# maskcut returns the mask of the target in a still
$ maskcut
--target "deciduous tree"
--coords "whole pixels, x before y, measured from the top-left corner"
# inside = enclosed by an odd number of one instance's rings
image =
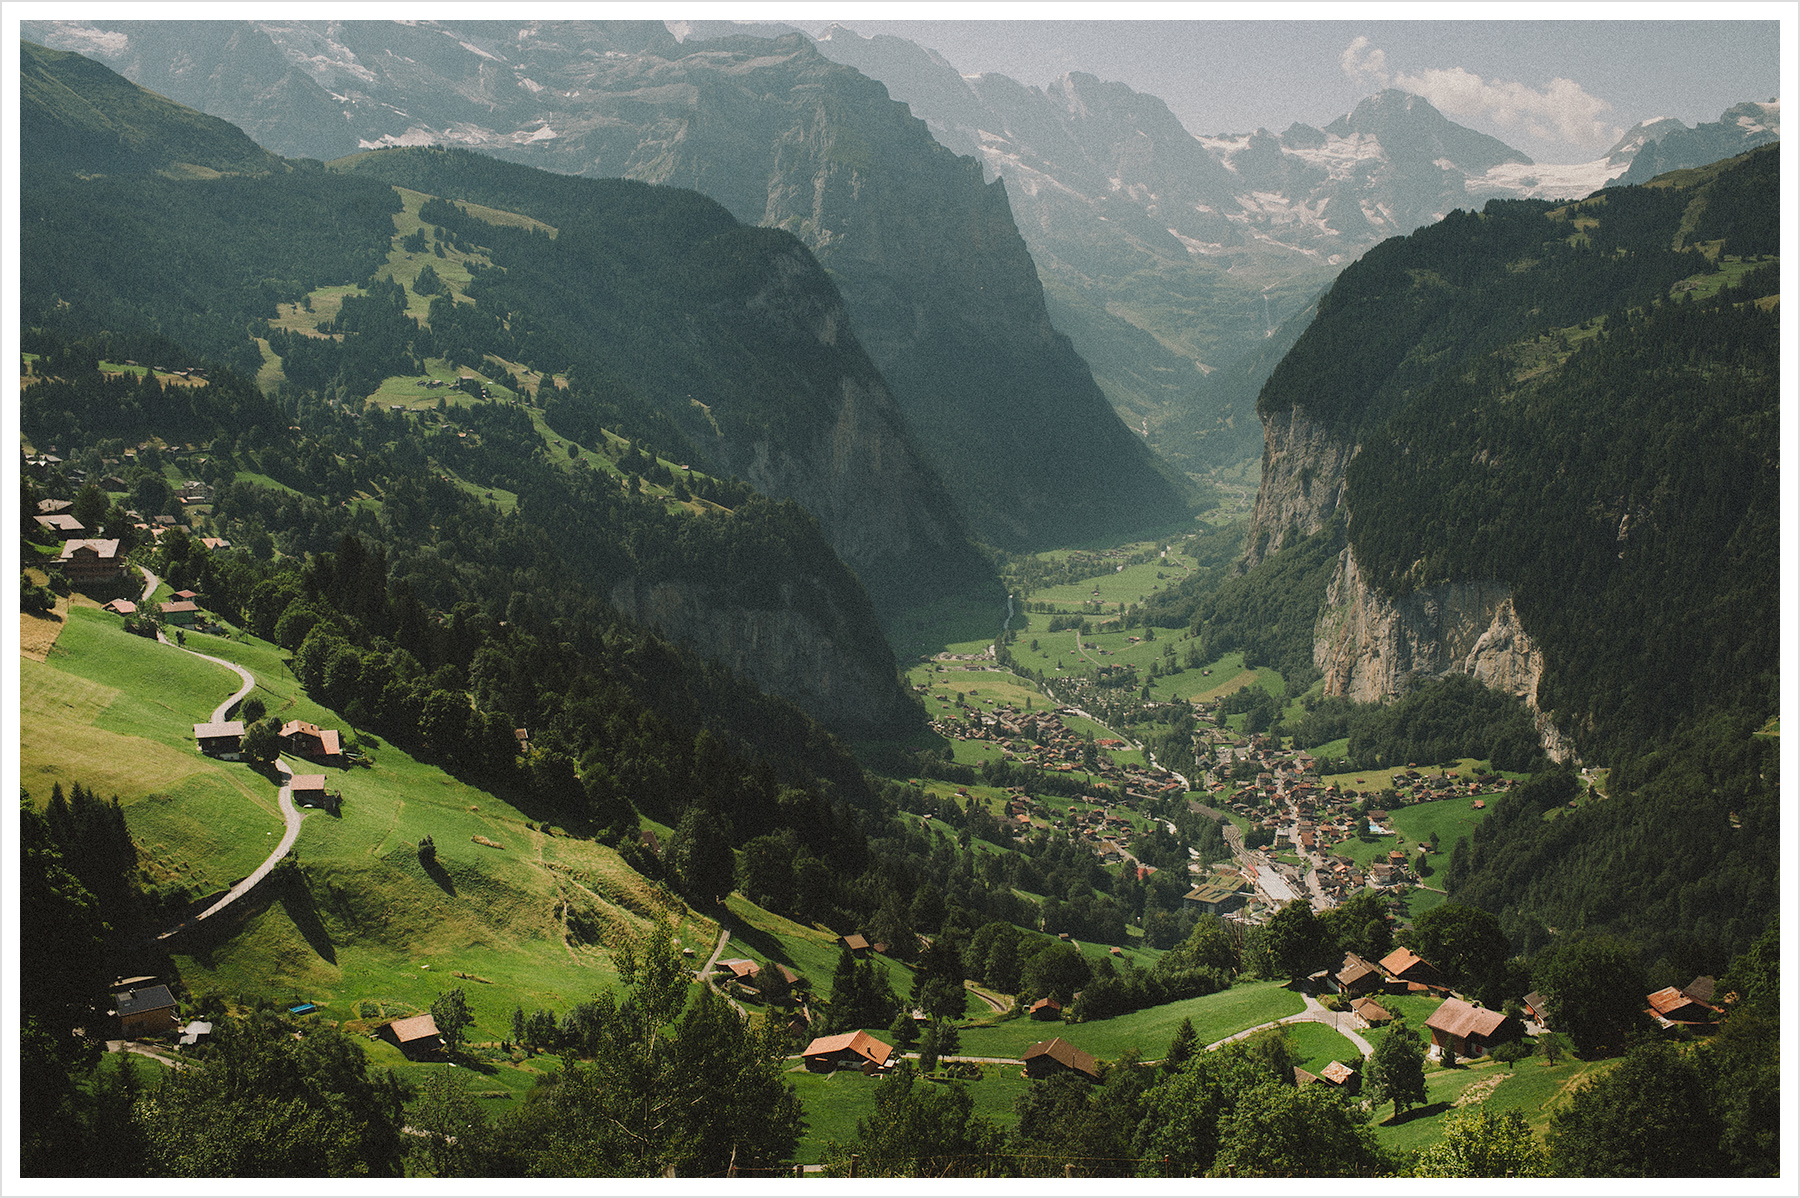
[[[1442,1138],[1419,1155],[1414,1171],[1420,1177],[1534,1177],[1548,1174],[1550,1162],[1548,1151],[1534,1136],[1519,1110],[1492,1111],[1482,1105],[1451,1112],[1442,1122]]]
[[[1210,1173],[1215,1177],[1378,1176],[1388,1166],[1364,1114],[1327,1087],[1318,1084],[1301,1087],[1266,1084],[1247,1092],[1220,1122],[1221,1147]]]
[[[1426,1102],[1424,1075],[1425,1047],[1419,1036],[1410,1029],[1403,1018],[1397,1018],[1367,1060],[1364,1072],[1366,1093],[1373,1103],[1393,1102],[1395,1120],[1404,1108]]]

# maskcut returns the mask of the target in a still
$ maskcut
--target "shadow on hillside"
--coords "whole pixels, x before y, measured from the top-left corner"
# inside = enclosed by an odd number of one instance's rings
[[[273,879],[277,888],[277,899],[290,919],[315,953],[322,959],[331,964],[337,964],[335,949],[328,932],[319,916],[316,905],[303,877],[299,876],[297,871],[278,870]]]
[[[794,962],[781,941],[772,934],[744,923],[732,916],[729,920],[731,938],[746,945],[762,959],[793,966]]]
[[[424,871],[447,895],[455,896],[457,892],[453,881],[440,860],[433,856],[427,857],[421,854],[420,863]]]
[[[1442,1114],[1452,1108],[1450,1103],[1441,1101],[1424,1106],[1412,1108],[1395,1118],[1383,1121],[1384,1126],[1399,1126],[1419,1119],[1434,1117]]]

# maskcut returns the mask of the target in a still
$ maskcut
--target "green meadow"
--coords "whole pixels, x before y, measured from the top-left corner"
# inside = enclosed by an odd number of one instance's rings
[[[1447,799],[1392,808],[1390,815],[1395,835],[1377,836],[1364,840],[1353,837],[1330,847],[1330,852],[1348,856],[1365,868],[1378,856],[1384,856],[1398,844],[1404,846],[1410,857],[1415,857],[1419,844],[1428,845],[1433,832],[1438,833],[1440,850],[1432,860],[1445,861],[1458,838],[1468,834],[1492,809],[1498,798],[1494,792],[1475,796]],[[1481,799],[1485,805],[1480,810],[1470,806],[1475,799]]]
[[[873,1116],[875,1090],[882,1079],[851,1071],[817,1074],[798,1068],[786,1075],[801,1100],[807,1125],[794,1159],[803,1164],[819,1163],[831,1141],[847,1143],[856,1138],[856,1124]],[[983,1065],[980,1081],[954,1081],[925,1077],[919,1084],[934,1086],[957,1086],[966,1089],[973,1101],[972,1114],[990,1119],[1005,1129],[1017,1124],[1016,1101],[1028,1092],[1031,1085],[1017,1065]]]
[[[681,942],[709,954],[718,930],[627,867],[612,849],[537,826],[510,804],[364,732],[369,764],[345,769],[292,760],[299,772],[323,769],[344,798],[341,816],[306,812],[294,853],[301,874],[272,881],[224,916],[175,944],[175,962],[189,990],[244,1001],[263,996],[317,1002],[321,1018],[356,1028],[425,1009],[440,992],[460,985],[476,1018],[472,1039],[504,1039],[514,1006],[562,1011],[618,980],[606,947],[669,911]],[[191,728],[240,685],[235,673],[181,650],[124,633],[116,616],[77,605],[46,663],[21,660],[21,767],[24,786],[42,803],[54,781],[118,795],[152,878],[209,894],[245,874],[265,857],[282,834],[273,780],[250,765],[203,758],[194,748]],[[265,642],[190,634],[190,647],[250,668],[269,714],[355,731],[342,718],[306,698],[279,648]],[[428,834],[436,844],[439,869],[421,866],[416,844]]]
[[[1160,1059],[1184,1018],[1192,1020],[1200,1045],[1210,1044],[1252,1027],[1302,1012],[1305,1002],[1280,982],[1239,982],[1229,990],[1198,998],[1169,1003],[1102,1021],[1072,1024],[1019,1018],[984,1027],[962,1029],[959,1055],[1017,1058],[1033,1043],[1059,1036],[1099,1059],[1116,1059],[1132,1048],[1139,1048],[1146,1059]]]

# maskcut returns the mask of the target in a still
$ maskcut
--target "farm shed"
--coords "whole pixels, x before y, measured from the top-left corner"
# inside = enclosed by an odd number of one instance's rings
[[[437,1055],[443,1051],[443,1042],[432,1015],[428,1013],[390,1022],[382,1027],[379,1034],[393,1043],[410,1059],[416,1060]]]
[[[1024,1072],[1028,1078],[1041,1079],[1062,1072],[1073,1072],[1093,1080],[1099,1080],[1099,1068],[1095,1058],[1058,1037],[1030,1045],[1023,1054]]]
[[[893,1047],[860,1030],[853,1032],[816,1038],[807,1047],[802,1054],[807,1070],[818,1072],[826,1072],[841,1068],[859,1068],[866,1072],[873,1072],[886,1066],[893,1052]]]

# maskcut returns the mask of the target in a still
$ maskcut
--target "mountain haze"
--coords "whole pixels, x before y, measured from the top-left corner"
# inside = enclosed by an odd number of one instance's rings
[[[1007,547],[1063,542],[1165,523],[1184,512],[1186,490],[1117,419],[1081,358],[1052,322],[1032,259],[1016,229],[1004,185],[984,183],[979,168],[948,153],[878,84],[825,58],[804,38],[715,40],[688,51],[657,23],[503,23],[257,22],[226,38],[210,29],[204,70],[190,47],[178,53],[173,28],[123,24],[55,28],[45,33],[135,66],[140,82],[217,106],[211,110],[253,128],[289,127],[275,147],[318,156],[389,145],[455,144],[560,173],[628,178],[694,188],[718,200],[741,221],[788,229],[832,272],[857,335],[891,390],[921,450],[982,538]],[[285,107],[306,89],[224,92],[200,81],[266,66],[271,49],[341,103],[343,130],[318,137],[295,128],[315,104]]]
[[[695,529],[677,544],[618,531],[639,517],[610,476],[585,473],[589,460],[550,459],[519,404],[480,405],[493,418],[437,451],[487,482],[521,492],[520,519],[571,538],[562,566],[622,609],[844,727],[885,728],[912,718],[862,584],[827,548],[827,538],[890,609],[996,583],[964,534],[952,501],[918,456],[879,375],[860,350],[830,279],[789,234],[745,226],[696,193],[620,180],[576,180],[458,152],[384,151],[327,171],[301,160],[255,176],[144,174],[196,143],[248,144],[233,128],[111,77],[96,82],[94,63],[26,47],[27,58],[42,62],[47,85],[26,95],[22,317],[44,337],[126,336],[188,359],[196,352],[252,373],[269,364],[245,327],[264,337],[273,366],[331,396],[327,406],[353,421],[364,415],[363,394],[380,379],[419,375],[425,359],[446,357],[499,378],[517,369],[543,372],[536,398],[551,426],[592,449],[606,447],[605,421],[720,478],[737,471],[773,495],[807,503],[823,526],[764,507],[734,518],[693,499],[678,517]],[[101,175],[76,175],[59,157],[65,123],[117,107],[134,114],[137,142]],[[335,335],[273,326],[279,308],[346,281],[365,290],[353,322],[348,299]],[[422,266],[450,267],[465,265],[470,281],[436,297],[423,321],[405,315],[408,286],[427,287]],[[395,537],[420,536],[413,502],[376,501]],[[424,200],[444,206],[417,234],[418,256],[400,246],[399,229]],[[347,464],[342,502],[398,485],[376,473],[359,489]],[[47,105],[53,82],[88,102]],[[746,553],[742,566],[718,573],[693,559],[731,560]],[[487,200],[470,214],[435,197]],[[448,607],[463,594],[454,586],[438,598]],[[394,181],[438,190],[401,193]],[[734,535],[760,549],[730,549]],[[576,504],[564,483],[591,496]]]

